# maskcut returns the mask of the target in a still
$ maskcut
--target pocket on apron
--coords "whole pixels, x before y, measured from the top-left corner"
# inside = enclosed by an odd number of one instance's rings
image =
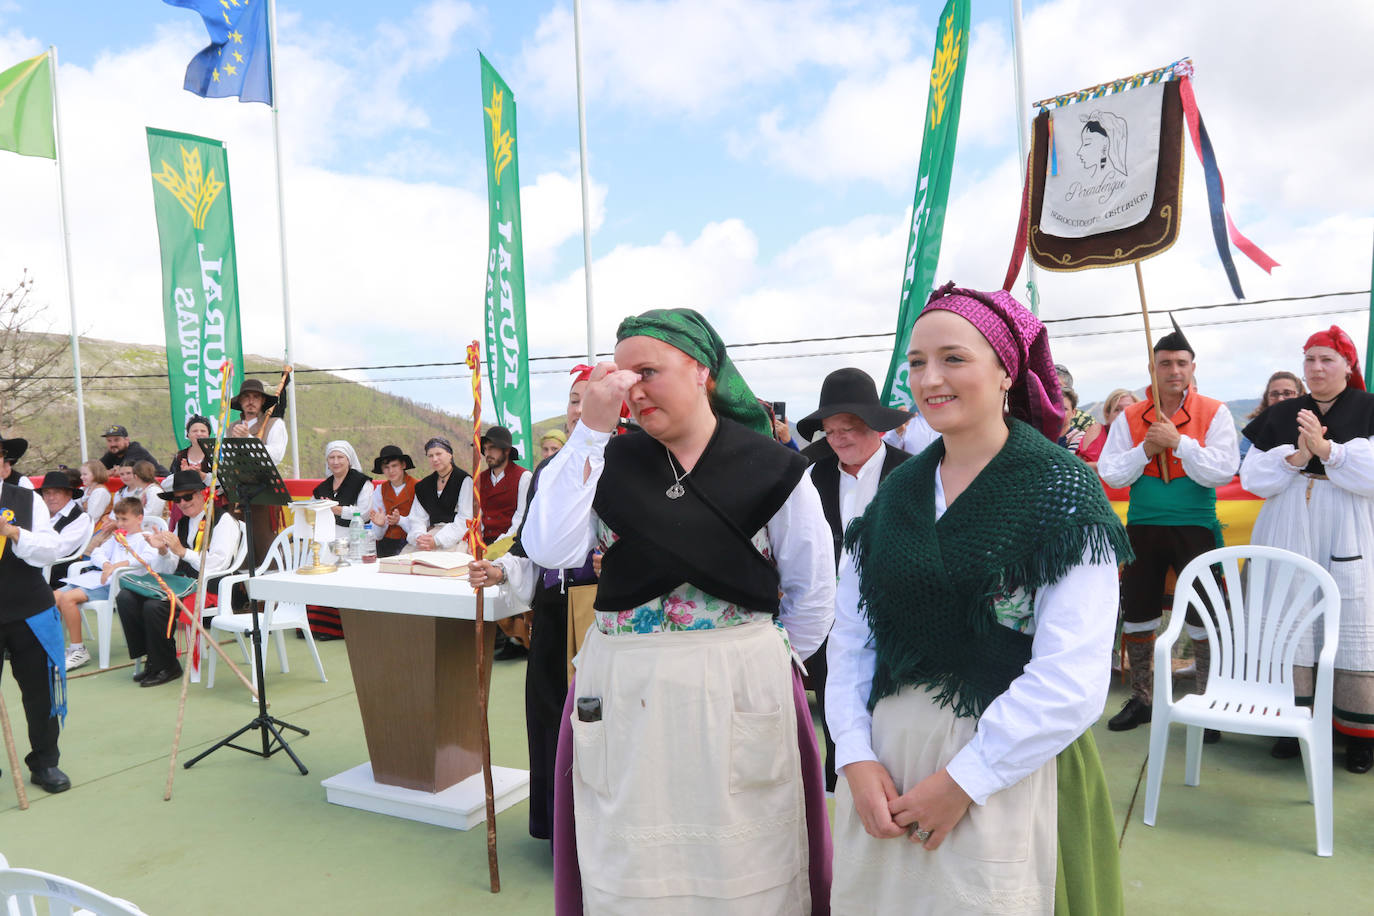
[[[780,706],[772,711],[763,713],[734,711],[732,717],[732,741],[730,759],[730,793],[736,794],[779,784],[788,776],[789,755],[785,751],[784,709]]]
[[[575,715],[570,719],[573,732],[574,775],[586,785],[603,796],[610,794],[607,775],[605,725],[604,721],[581,722]]]
[[[1331,556],[1329,570],[1339,590],[1341,599],[1356,599],[1365,597],[1366,585],[1366,564],[1363,556]]]

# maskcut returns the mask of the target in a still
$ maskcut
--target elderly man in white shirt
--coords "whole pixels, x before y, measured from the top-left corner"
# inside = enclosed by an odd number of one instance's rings
[[[92,536],[94,527],[92,519],[83,511],[76,501],[84,493],[78,483],[74,482],[64,469],[46,473],[38,491],[50,515],[53,529],[57,536],[59,558],[76,555]],[[54,585],[65,575],[67,564],[52,568],[50,583]]]
[[[859,368],[843,368],[830,373],[822,383],[818,409],[797,423],[801,437],[810,440],[817,429],[823,430],[832,453],[816,461],[809,470],[834,540],[834,557],[837,570],[841,559],[843,534],[850,521],[862,514],[876,493],[882,479],[911,455],[886,441],[893,430],[920,417],[882,405],[873,379]],[[825,687],[828,674],[826,645],[806,663],[824,727],[826,748],[825,773],[827,791],[834,792],[836,777],[834,766],[835,746],[825,719]]]

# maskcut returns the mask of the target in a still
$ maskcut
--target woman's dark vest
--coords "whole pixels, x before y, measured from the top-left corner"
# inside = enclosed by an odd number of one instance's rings
[[[318,484],[312,492],[313,497],[333,500],[345,507],[356,507],[366,514],[370,507],[356,505],[363,485],[369,482],[369,478],[357,470],[351,467],[336,491],[332,486],[333,476],[327,477]],[[352,520],[352,512],[342,512],[335,519],[337,529],[347,530]]]

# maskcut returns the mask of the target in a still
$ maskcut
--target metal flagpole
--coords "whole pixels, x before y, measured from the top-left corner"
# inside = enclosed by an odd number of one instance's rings
[[[1364,371],[1366,388],[1374,391],[1374,373],[1371,369],[1371,354],[1374,354],[1374,257],[1371,261],[1371,292],[1369,320],[1365,358],[1365,367]]]
[[[292,327],[289,297],[285,212],[284,207],[281,145],[279,123],[276,46],[276,0],[269,0],[268,12],[269,22],[269,58],[272,99],[271,111],[277,191],[284,333],[284,364],[294,365],[292,346]],[[292,383],[287,389],[290,430],[290,448],[293,473],[299,476],[301,472],[297,415],[296,386]]]
[[[580,0],[573,0],[576,71],[577,106],[579,133],[584,260],[584,269],[586,292],[587,358],[589,365],[596,365],[594,317],[589,211],[589,183],[587,161],[586,125],[582,61]]]
[[[54,133],[58,182],[60,230],[63,242],[63,253],[70,313],[70,335],[74,373],[80,455],[83,463],[88,460],[88,453],[81,365],[72,262],[70,251],[70,233],[65,195],[64,165],[56,75],[58,62],[55,46],[50,46],[48,52],[50,67],[50,78],[54,120]]]
[[[1028,99],[1025,86],[1022,34],[1022,0],[1010,0],[1013,38],[1014,83],[1016,97],[1020,167],[1023,184],[1028,180],[1029,130],[1030,120]],[[1035,265],[1033,259],[1027,260],[1029,292],[1029,304],[1033,314],[1038,314],[1039,299]]]

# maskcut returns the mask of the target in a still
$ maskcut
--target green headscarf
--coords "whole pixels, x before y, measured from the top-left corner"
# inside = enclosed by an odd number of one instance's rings
[[[616,331],[617,343],[629,337],[644,336],[659,340],[683,352],[708,368],[716,385],[710,403],[717,413],[770,438],[774,436],[769,417],[729,357],[722,339],[702,315],[691,308],[650,310],[640,315],[625,318]]]

